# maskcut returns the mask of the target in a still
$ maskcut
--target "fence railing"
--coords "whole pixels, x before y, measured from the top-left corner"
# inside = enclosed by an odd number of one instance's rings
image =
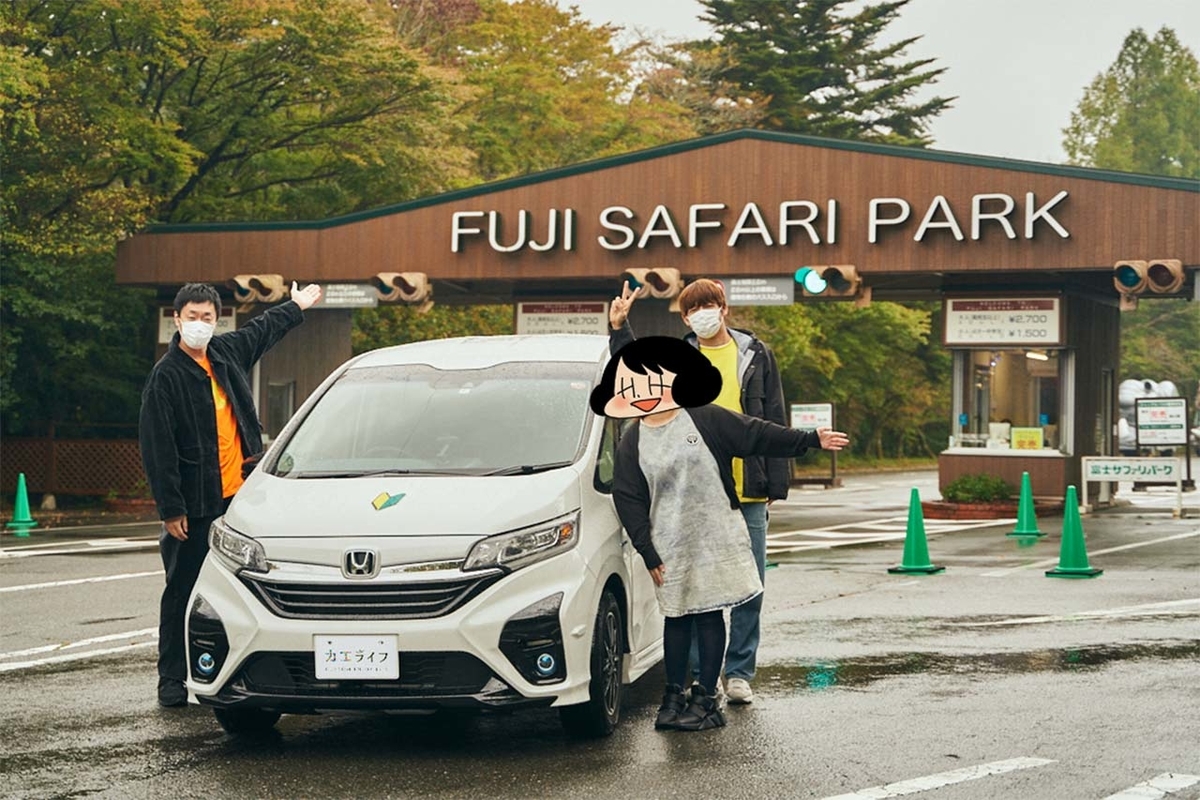
[[[25,474],[29,492],[73,495],[136,494],[144,490],[145,480],[137,439],[60,438],[47,437],[5,438],[0,442],[0,491],[7,493],[15,491],[18,475]]]

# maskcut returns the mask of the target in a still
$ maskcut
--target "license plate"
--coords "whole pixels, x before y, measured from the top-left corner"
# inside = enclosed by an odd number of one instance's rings
[[[396,635],[346,635],[330,636],[316,635],[314,639],[315,677],[319,680],[394,680],[399,678],[398,642]]]

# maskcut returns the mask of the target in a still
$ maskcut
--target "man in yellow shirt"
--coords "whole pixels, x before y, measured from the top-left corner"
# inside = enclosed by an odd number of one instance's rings
[[[221,515],[242,483],[243,460],[262,451],[261,428],[255,409],[249,374],[256,362],[291,329],[303,321],[303,312],[320,299],[321,287],[312,284],[300,290],[294,282],[290,299],[254,318],[237,330],[214,336],[222,303],[217,291],[207,284],[186,284],[176,295],[174,320],[178,329],[165,354],[154,366],[143,391],[139,428],[139,442],[146,474],[163,526],[159,545],[167,580],[160,604],[158,701],[165,707],[187,704],[184,628],[186,605],[208,550],[208,530],[213,520]]]
[[[692,331],[684,339],[701,351],[722,374],[722,389],[714,404],[744,414],[787,426],[781,379],[771,348],[748,332],[726,326],[728,310],[723,285],[710,279],[697,279],[684,288],[679,297],[680,314]],[[734,459],[733,470],[736,493],[750,534],[750,543],[758,565],[760,579],[765,577],[768,501],[787,498],[792,469],[788,459],[755,457],[747,459]],[[725,663],[726,693],[730,703],[743,704],[752,702],[753,695],[750,683],[755,673],[756,655],[760,637],[760,616],[762,600],[762,595],[732,609]],[[615,353],[635,338],[627,323],[629,308],[643,290],[632,291],[626,282],[621,295],[614,298],[610,306],[610,352]]]

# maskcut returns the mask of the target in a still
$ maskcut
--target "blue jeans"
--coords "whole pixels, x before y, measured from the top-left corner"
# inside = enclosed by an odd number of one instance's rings
[[[755,674],[757,648],[760,640],[760,615],[763,599],[763,593],[751,600],[731,609],[728,643],[725,660],[725,676],[752,680]],[[767,502],[742,502],[741,509],[750,534],[750,542],[758,569],[760,579],[765,581],[766,545],[768,522]],[[695,636],[689,656],[689,663],[693,665],[693,671],[700,662]],[[706,687],[712,690],[716,687]]]

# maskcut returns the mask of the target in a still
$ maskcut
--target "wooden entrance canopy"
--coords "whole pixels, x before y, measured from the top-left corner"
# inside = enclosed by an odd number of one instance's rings
[[[611,297],[621,271],[631,267],[678,268],[684,277],[785,276],[806,265],[852,264],[878,299],[1011,285],[1071,287],[1116,298],[1110,275],[1116,260],[1180,259],[1190,272],[1184,291],[1190,296],[1200,258],[1200,182],[743,129],[320,221],[155,226],[118,244],[117,282],[168,289],[193,280],[221,285],[238,274],[277,274],[299,282],[366,283],[379,272],[422,272],[434,284],[438,303],[509,302],[537,297]]]

